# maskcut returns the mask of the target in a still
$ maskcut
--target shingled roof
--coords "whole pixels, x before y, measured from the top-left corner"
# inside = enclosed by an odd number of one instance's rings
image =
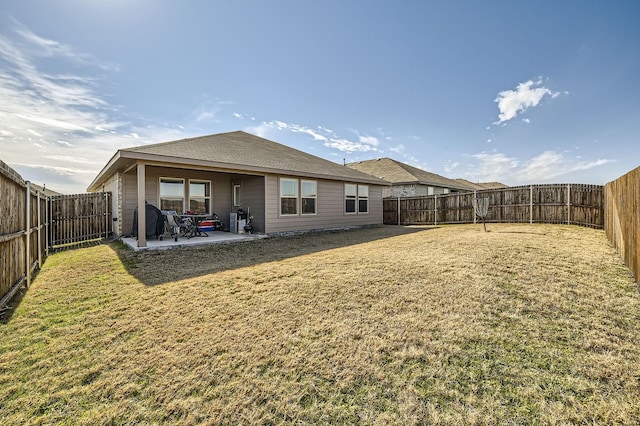
[[[468,185],[415,167],[413,167],[390,158],[382,158],[378,159],[370,160],[346,164],[349,168],[367,173],[396,185],[409,184],[420,184],[460,190],[472,190]]]
[[[89,186],[89,190],[97,190],[102,183],[115,172],[125,170],[137,161],[146,161],[187,164],[207,169],[227,170],[231,172],[288,174],[298,176],[350,181],[383,185],[387,183],[370,175],[281,144],[241,131],[235,131],[154,144],[138,146],[119,150]]]
[[[460,178],[456,178],[455,180],[469,186],[471,188],[477,190],[485,190],[494,189],[507,188],[508,186],[502,183],[498,182],[472,182],[465,179]]]

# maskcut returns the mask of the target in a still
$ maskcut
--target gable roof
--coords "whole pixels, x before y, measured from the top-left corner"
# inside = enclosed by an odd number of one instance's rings
[[[284,174],[307,177],[349,181],[382,185],[388,185],[384,181],[367,174],[278,143],[241,131],[235,131],[134,147],[118,150],[90,185],[88,191],[96,191],[114,172],[126,170],[138,161],[157,163],[164,163],[236,173],[272,174]]]
[[[472,182],[465,179],[459,178],[454,179],[466,185],[475,190],[485,190],[494,189],[507,188],[508,186],[502,183],[498,182]]]
[[[460,190],[472,190],[467,185],[424,170],[413,167],[390,158],[378,158],[380,159],[369,160],[358,162],[348,163],[347,166],[359,171],[365,172],[396,185],[405,184],[420,184]]]

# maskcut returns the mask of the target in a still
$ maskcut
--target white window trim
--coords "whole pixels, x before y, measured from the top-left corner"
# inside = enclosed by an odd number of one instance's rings
[[[299,189],[300,181],[298,178],[284,177],[280,177],[278,181],[279,185],[278,186],[278,208],[279,216],[288,217],[300,216],[300,187]],[[296,181],[297,194],[295,197],[291,196],[284,196],[281,194],[282,186],[282,181],[285,180],[292,181]],[[282,213],[282,199],[284,198],[291,199],[295,198],[296,202],[296,213]]]
[[[300,215],[307,216],[313,216],[318,214],[318,183],[316,180],[300,179],[300,191],[299,189],[300,196]],[[312,197],[304,197],[302,193],[302,186],[303,182],[314,183],[315,185],[315,195]],[[302,210],[302,199],[315,199],[315,211],[312,213],[304,213]]]
[[[184,178],[172,177],[166,176],[162,176],[158,178],[158,207],[161,208],[162,204],[162,198],[169,199],[177,199],[177,197],[163,197],[161,191],[162,181],[165,180],[178,181],[182,181],[183,190],[182,201],[182,212],[186,211],[185,206],[185,201],[186,197],[185,190],[185,183],[186,179]]]
[[[239,183],[233,183],[232,185],[233,207],[238,207],[242,206],[242,185]]]
[[[365,197],[360,197],[359,192],[359,187],[367,187],[367,194],[369,194],[370,185],[363,185],[352,183],[344,183],[343,196],[343,210],[345,215],[365,215],[370,213],[370,196],[368,195]],[[346,212],[346,203],[347,199],[346,188],[347,185],[352,185],[356,187],[356,192],[355,198],[348,198],[355,201],[355,212]],[[362,200],[367,199],[367,212],[360,212],[360,202],[361,198]]]
[[[189,179],[188,182],[189,186],[188,197],[188,205],[190,211],[190,203],[191,199],[204,199],[206,202],[208,199],[209,211],[209,215],[212,211],[212,200],[213,194],[212,181],[203,179]],[[191,183],[204,183],[209,185],[209,196],[199,197],[192,197],[190,192],[192,191],[190,187]],[[206,212],[200,212],[204,214]]]
[[[358,185],[357,194],[358,192],[357,199],[357,213],[360,214],[369,214],[370,209],[370,205],[369,200],[370,200],[369,193],[369,185],[363,185]],[[363,212],[360,211],[360,203],[361,199],[366,199],[367,201],[367,210]],[[360,187],[362,186],[363,187],[367,187],[367,196],[365,197],[361,197],[359,193],[360,191]]]
[[[359,185],[352,183],[345,183],[343,189],[343,210],[345,215],[356,215],[358,211],[358,201],[357,190],[358,192],[357,186]],[[347,185],[350,185],[355,186],[355,196],[354,198],[347,198],[347,190],[346,192]],[[353,199],[355,202],[354,211],[352,212],[348,212],[346,206],[346,201],[349,199],[349,200]],[[352,197],[354,196],[349,196]]]

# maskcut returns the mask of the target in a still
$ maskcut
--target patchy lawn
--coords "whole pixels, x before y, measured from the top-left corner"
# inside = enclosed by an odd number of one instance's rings
[[[158,252],[134,253],[115,243],[52,254],[8,322],[0,325],[0,416],[5,424],[107,424],[156,423],[211,424],[259,423],[424,424],[637,423],[640,416],[640,296],[630,274],[601,231],[565,226],[489,224],[487,234],[480,225],[406,228],[393,226],[334,233],[266,239],[244,243]]]

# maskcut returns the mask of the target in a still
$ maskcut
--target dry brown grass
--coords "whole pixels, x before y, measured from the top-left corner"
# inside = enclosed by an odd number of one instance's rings
[[[491,225],[485,234],[481,225],[432,228],[385,227],[345,232],[270,239],[232,245],[137,254],[116,245],[81,249],[52,255],[7,324],[0,325],[0,413],[9,423],[127,424],[134,423],[221,424],[329,423],[348,424],[564,424],[568,423],[635,424],[640,418],[640,296],[627,268],[607,243],[602,231],[567,226]]]

